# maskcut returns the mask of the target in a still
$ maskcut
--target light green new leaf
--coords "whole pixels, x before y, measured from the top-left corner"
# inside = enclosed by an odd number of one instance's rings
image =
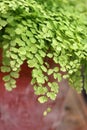
[[[48,98],[46,96],[42,96],[38,98],[38,100],[40,103],[44,103],[48,101]]]

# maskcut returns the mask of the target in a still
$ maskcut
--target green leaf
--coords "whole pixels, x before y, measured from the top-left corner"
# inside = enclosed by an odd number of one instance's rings
[[[58,77],[57,73],[54,73],[53,75],[54,79],[57,79]]]
[[[5,34],[4,33],[3,38],[6,39],[10,40],[11,38],[10,39],[9,35]]]
[[[24,47],[20,47],[18,51],[21,55],[25,55],[26,53],[26,49]]]
[[[25,34],[22,34],[21,37],[23,41],[28,42],[29,42],[29,40]]]
[[[32,78],[31,83],[32,85],[36,83],[36,79],[34,78]]]
[[[73,73],[73,70],[69,70],[68,73],[71,74]]]
[[[66,72],[66,68],[65,67],[61,67],[61,69],[60,69],[62,72]]]
[[[0,18],[0,25],[4,27],[5,26],[7,25],[7,22],[4,20]]]
[[[30,29],[33,34],[36,34],[36,30],[31,28],[32,29]]]
[[[40,103],[44,103],[48,101],[48,98],[46,96],[42,96],[38,98],[38,100]]]
[[[48,82],[48,86],[49,86],[52,92],[57,93],[58,93],[59,89],[59,87],[58,83],[54,82],[50,83],[51,82]]]
[[[52,58],[53,56],[53,54],[52,53],[48,53],[47,56],[47,57]]]
[[[15,41],[16,42],[18,46],[23,46],[24,49],[25,44],[26,43],[19,38],[16,38]]]
[[[45,116],[50,112],[51,112],[51,108],[49,106],[43,113],[44,117]]]
[[[27,57],[30,59],[33,59],[34,57],[35,56],[31,53],[27,53]]]
[[[53,69],[49,69],[47,73],[49,75],[53,74]]]
[[[11,41],[13,40],[10,41],[11,47],[15,47],[16,45],[16,41],[15,40]]]
[[[30,68],[31,66],[31,68],[36,66],[38,62],[36,58],[32,58],[34,59],[29,59],[27,62],[29,66]]]
[[[67,74],[65,75],[63,75],[64,80],[65,79],[69,78],[69,75]]]
[[[47,26],[49,29],[53,29],[53,24],[49,22],[47,22]]]
[[[42,67],[41,65],[41,69],[45,72],[47,72],[47,68],[43,65]]]
[[[5,82],[9,81],[10,79],[10,75],[6,75],[8,76],[4,76],[3,79]]]
[[[47,98],[48,96],[51,100],[55,100],[57,95],[53,92],[48,92],[47,94]]]
[[[43,114],[45,117],[47,115],[47,111],[44,111]]]
[[[15,53],[19,52],[18,51],[18,49],[14,47],[11,47],[10,50],[11,51]]]
[[[37,53],[36,55],[35,53],[35,56],[38,60],[40,64],[43,64],[43,60],[41,56]]]
[[[59,67],[54,67],[53,71],[54,69],[54,72],[58,72],[59,71]]]
[[[37,51],[37,48],[34,44],[30,49],[30,50],[34,55]]]
[[[30,37],[31,44],[32,43],[36,43],[36,39],[34,37]]]
[[[14,17],[13,16],[9,16],[7,19],[7,22],[10,23],[14,20]]]
[[[62,78],[62,76],[59,72],[57,75],[58,79],[58,82],[61,82]]]
[[[65,34],[69,37],[73,38],[74,36],[73,32],[68,30],[68,31],[65,32]]]
[[[58,45],[58,43],[56,39],[54,39],[53,38],[52,43],[53,48],[56,48]]]
[[[63,40],[59,35],[57,38],[58,41],[62,42]]]
[[[11,77],[10,82],[12,86],[13,89],[13,86],[16,87],[15,83],[16,85],[16,80],[12,78]]]
[[[1,69],[2,72],[10,72],[11,70],[11,68],[6,66],[2,66]]]
[[[37,82],[40,84],[44,84],[45,82],[45,81],[44,77],[38,76],[37,77]]]
[[[48,30],[48,28],[47,27],[43,27],[42,30],[45,34]]]
[[[12,67],[14,67],[16,63],[16,61],[10,61],[11,68]]]
[[[26,33],[27,36],[29,37],[33,37],[33,35],[31,31],[27,30]]]
[[[39,87],[35,86],[34,85],[35,94],[38,95],[45,95],[46,92],[47,94],[48,89],[46,87],[40,86]]]
[[[46,55],[46,54],[43,50],[39,50],[39,55],[40,53],[41,57],[45,57]]]
[[[11,56],[12,59],[17,59],[18,56],[16,54],[12,53]]]
[[[11,72],[10,75],[14,78],[19,78],[19,76],[18,72]]]
[[[5,85],[6,90],[8,91],[12,91],[12,88],[9,82],[6,82]]]
[[[22,30],[20,28],[16,28],[15,32],[17,32],[15,33],[19,35],[22,34]]]

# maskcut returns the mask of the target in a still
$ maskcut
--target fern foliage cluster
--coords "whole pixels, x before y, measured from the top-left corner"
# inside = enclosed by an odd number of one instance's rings
[[[5,88],[9,91],[16,87],[16,79],[19,78],[19,74],[22,64],[26,61],[29,68],[32,68],[32,79],[31,84],[32,82],[35,94],[39,96],[38,100],[43,103],[49,100],[47,99],[55,100],[57,94],[59,89],[58,83],[56,81],[60,82],[62,78],[67,78],[72,86],[79,92],[83,89],[83,85],[87,92],[87,78],[86,80],[87,74],[87,9],[86,4],[87,6],[87,0],[53,0],[45,0],[47,1],[39,0],[0,0],[0,48],[3,50],[2,55],[3,56],[2,61],[1,71],[7,74],[2,78],[5,82]],[[50,59],[54,62],[55,66],[51,69],[50,63],[45,59]],[[54,82],[50,82],[49,78],[51,75],[54,79]],[[62,75],[61,71],[65,73]]]

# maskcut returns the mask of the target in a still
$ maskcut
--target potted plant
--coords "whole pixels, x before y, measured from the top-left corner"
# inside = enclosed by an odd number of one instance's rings
[[[0,3],[0,47],[2,51],[2,61],[1,72],[7,74],[3,78],[6,90],[11,91],[16,87],[17,87],[16,83],[16,79],[19,78],[19,74],[21,66],[25,62],[27,62],[28,67],[32,69],[32,79],[31,83],[33,84],[33,88],[35,92],[35,94],[39,96],[38,98],[39,102],[43,103],[49,100],[47,99],[55,100],[58,92],[59,87],[57,81],[60,82],[62,78],[67,78],[71,86],[73,86],[79,93],[83,88],[87,91],[86,81],[87,71],[87,15],[87,9],[86,5],[87,1],[86,0],[80,1],[82,0],[76,1],[77,0],[72,1],[62,0],[64,1],[58,0],[53,1],[49,0],[44,2],[40,0],[11,0],[12,1],[6,0],[1,0]],[[53,83],[49,80],[52,76],[53,80],[54,78]],[[51,63],[54,65],[51,67]]]

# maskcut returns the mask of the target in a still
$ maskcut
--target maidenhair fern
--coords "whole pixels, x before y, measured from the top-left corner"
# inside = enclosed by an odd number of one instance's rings
[[[38,0],[0,0],[0,47],[3,51],[2,56],[3,54],[2,62],[1,71],[8,74],[2,78],[5,82],[5,88],[9,91],[16,87],[16,79],[19,78],[19,74],[21,66],[24,62],[26,60],[28,67],[32,68],[32,83],[34,87],[35,94],[39,96],[38,100],[42,103],[46,102],[49,99],[55,100],[57,94],[59,89],[59,87],[56,81],[60,82],[62,78],[67,78],[72,86],[79,92],[81,92],[83,84],[86,91],[87,91],[87,84],[86,86],[87,78],[86,80],[87,74],[87,37],[87,10],[86,3],[87,5],[87,0],[82,0],[84,1],[78,0],[79,1],[73,0],[53,0],[55,1],[49,0],[44,1]],[[51,59],[56,66],[51,69],[49,62],[45,59]],[[55,82],[50,82],[49,77],[53,76]],[[83,75],[82,67],[84,67],[84,73]],[[61,71],[65,73],[63,75]],[[84,81],[82,80],[84,75]]]

